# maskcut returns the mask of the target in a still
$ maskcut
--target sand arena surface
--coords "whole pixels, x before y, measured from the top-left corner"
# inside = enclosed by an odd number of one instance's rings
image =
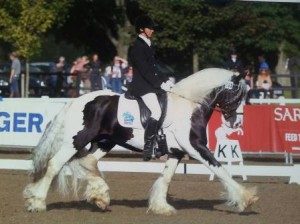
[[[291,185],[287,184],[287,179],[279,178],[249,178],[249,182],[243,183],[247,186],[257,186],[259,192],[260,200],[253,206],[251,211],[239,214],[236,209],[227,206],[220,197],[221,185],[218,181],[208,182],[208,176],[192,175],[175,175],[170,187],[168,198],[170,203],[178,210],[177,214],[169,217],[158,215],[146,214],[148,192],[155,180],[160,174],[111,173],[106,171],[105,177],[110,187],[111,203],[109,212],[103,213],[94,205],[89,204],[82,199],[71,196],[64,198],[55,191],[50,191],[47,200],[47,211],[39,213],[30,213],[25,210],[22,192],[29,179],[27,172],[21,171],[0,170],[0,202],[1,206],[0,215],[0,223],[7,224],[45,224],[62,223],[66,224],[119,223],[170,223],[174,224],[191,223],[203,223],[207,224],[214,223],[229,224],[236,223],[251,224],[255,223],[264,224],[283,224],[281,223],[293,224],[300,223],[300,186],[293,184]]]

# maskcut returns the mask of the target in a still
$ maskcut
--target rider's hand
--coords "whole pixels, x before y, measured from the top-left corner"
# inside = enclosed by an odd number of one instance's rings
[[[171,87],[166,83],[168,82],[163,82],[160,87],[162,87],[160,88],[167,92],[170,91]]]

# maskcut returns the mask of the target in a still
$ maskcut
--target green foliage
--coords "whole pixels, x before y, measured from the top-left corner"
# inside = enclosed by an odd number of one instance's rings
[[[161,26],[161,30],[156,33],[157,46],[162,49],[173,48],[179,51],[192,50],[198,53],[200,57],[200,62],[204,65],[208,63],[220,64],[228,54],[229,50],[234,47],[244,54],[244,58],[251,58],[259,52],[271,53],[276,54],[281,44],[284,43],[284,49],[287,54],[294,54],[300,50],[300,25],[299,14],[300,16],[299,4],[267,3],[262,3],[227,1],[217,4],[212,1],[178,0],[167,1],[165,0],[139,0],[141,9],[153,17]]]
[[[41,47],[43,34],[55,24],[61,24],[64,20],[68,8],[71,4],[71,0],[19,0],[0,0],[0,5],[2,6],[0,9],[0,38],[7,42],[11,43],[20,56],[22,56],[28,59],[37,53],[38,53]]]
[[[125,17],[125,9],[121,4],[116,4],[123,1],[109,0],[73,0],[73,4],[68,13],[68,18],[64,24],[53,32],[57,40],[64,40],[79,47],[83,47],[86,54],[98,53],[102,61],[110,61],[117,53],[115,45],[112,40],[119,40],[128,33],[128,30],[124,29]]]

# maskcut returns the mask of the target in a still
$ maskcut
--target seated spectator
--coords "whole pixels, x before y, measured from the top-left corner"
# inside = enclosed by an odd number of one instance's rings
[[[262,69],[261,70],[259,76],[258,74],[257,83],[257,88],[259,91],[259,93],[263,92],[264,93],[264,97],[266,97],[266,95],[270,95],[272,98],[272,82],[271,77],[269,73],[268,69],[264,68]]]
[[[245,82],[247,86],[247,90],[255,89],[254,88],[254,83],[253,79],[254,80],[252,75],[249,69],[248,69],[246,70],[245,71],[245,75],[246,73],[245,78]]]
[[[252,75],[249,69],[245,70],[245,82],[247,87],[246,104],[250,105],[250,99],[255,92],[254,87],[254,80]]]

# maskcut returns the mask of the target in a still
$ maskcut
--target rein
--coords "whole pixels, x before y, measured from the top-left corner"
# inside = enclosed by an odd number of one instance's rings
[[[189,101],[191,102],[202,106],[206,106],[211,109],[218,112],[222,112],[222,109],[219,109],[215,107],[213,107],[209,105],[196,101],[195,101],[180,94],[174,93],[176,92],[169,91],[168,92],[173,94],[179,97]]]
[[[173,94],[179,97],[189,101],[196,104],[203,106],[206,106],[214,111],[220,112],[221,113],[225,112],[226,114],[226,110],[224,110],[219,107],[220,108],[212,107],[211,105],[202,103],[200,102],[195,101],[191,99],[180,94],[178,94],[176,93],[171,90],[172,91],[168,91],[168,92]],[[222,88],[231,90],[235,87],[233,86],[238,86],[239,89],[241,84],[242,83],[236,84],[232,81],[227,81],[224,85],[224,87]]]

